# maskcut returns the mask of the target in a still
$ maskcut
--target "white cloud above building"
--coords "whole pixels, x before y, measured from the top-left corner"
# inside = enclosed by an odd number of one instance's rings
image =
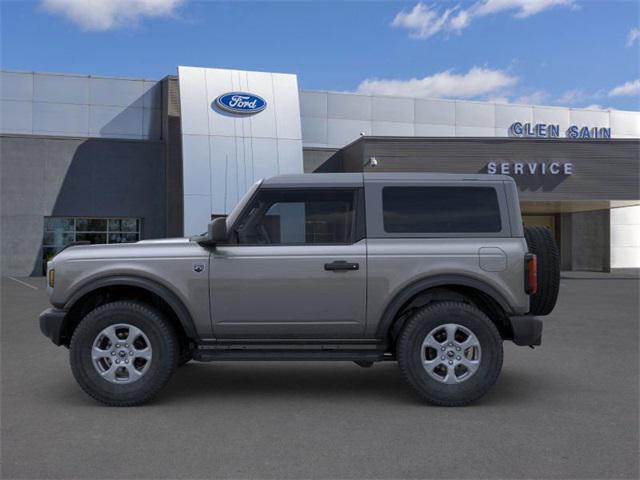
[[[183,4],[185,0],[42,0],[41,5],[42,10],[48,13],[62,16],[82,29],[88,31],[104,31],[136,24],[142,19],[148,17],[168,17],[175,16],[179,7]]]
[[[640,95],[640,79],[636,79],[627,82],[621,85],[615,87],[608,92],[608,96],[636,96]]]
[[[427,98],[475,98],[491,96],[504,98],[504,91],[518,84],[518,78],[504,71],[478,67],[474,67],[465,73],[456,73],[450,70],[439,72],[429,76],[405,80],[397,79],[366,79],[358,85],[356,92],[370,94]]]
[[[433,6],[428,6],[421,2],[417,3],[412,9],[403,9],[397,13],[391,24],[394,27],[407,29],[411,38],[426,39],[442,31],[459,33],[470,25],[474,19],[505,12],[512,12],[515,18],[526,18],[560,6],[578,8],[574,0],[481,0],[464,9],[462,4],[458,4],[444,8]]]

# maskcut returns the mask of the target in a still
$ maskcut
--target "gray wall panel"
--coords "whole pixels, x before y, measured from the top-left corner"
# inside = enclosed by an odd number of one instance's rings
[[[43,74],[34,74],[34,93],[33,100],[37,102],[68,103],[83,105],[89,104],[89,77]]]
[[[90,93],[89,103],[93,105],[117,106],[126,107],[143,107],[144,104],[143,99],[143,81],[137,80],[129,80],[110,78],[91,78],[89,83]]]
[[[88,136],[89,130],[89,105],[57,103],[43,103],[37,102],[33,104],[33,133],[38,134],[62,134],[70,136],[79,136],[84,137]]]
[[[376,97],[372,97],[372,120],[382,122],[392,122],[413,123],[415,118],[414,113],[414,99],[410,98]]]
[[[0,98],[2,99],[18,101],[33,101],[33,75],[24,73],[0,71]]]
[[[571,230],[572,244],[571,248],[572,270],[591,271],[610,271],[610,213],[608,209],[601,211],[572,213]]]
[[[20,101],[0,100],[0,131],[7,133],[32,133],[33,125],[33,103]]]
[[[453,126],[455,125],[455,101],[439,100],[417,99],[415,101],[415,122],[418,124],[427,124]]]
[[[328,108],[328,94],[325,92],[309,92],[299,91],[300,111],[301,117],[316,117],[327,118]]]
[[[377,171],[422,171],[464,173],[486,173],[488,162],[556,162],[573,164],[573,175],[513,175],[520,188],[521,198],[527,200],[640,200],[640,190],[638,172],[640,168],[640,140],[587,141],[557,140],[460,138],[402,139],[365,137],[338,153],[346,158],[350,157],[350,151],[354,151],[364,145],[364,149],[357,161],[347,162],[348,171],[357,171],[366,159],[374,155],[378,161]]]
[[[338,93],[328,93],[328,117],[335,119],[365,120],[370,121],[372,114],[372,98],[369,96]]]
[[[138,217],[143,219],[142,238],[164,237],[166,233],[165,204],[165,172],[164,147],[162,143],[105,139],[73,139],[0,135],[0,176],[2,180],[2,199],[1,204],[2,242],[0,254],[0,267],[4,275],[21,275],[40,274],[44,216]]]
[[[0,89],[2,93],[2,120],[0,124],[0,134],[29,133],[73,137],[92,137],[159,140],[161,136],[160,120],[158,116],[162,107],[162,83],[140,79],[130,79],[22,72],[0,71]]]

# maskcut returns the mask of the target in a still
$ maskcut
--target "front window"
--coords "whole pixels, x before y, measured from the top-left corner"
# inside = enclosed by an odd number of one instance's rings
[[[352,244],[355,223],[354,190],[308,189],[306,190],[262,190],[248,206],[233,232],[239,244],[250,245],[293,245],[316,244]]]
[[[45,217],[44,222],[43,249],[43,271],[46,271],[46,263],[65,246],[71,243],[81,241],[87,241],[93,244],[105,244],[137,242],[140,238],[141,219],[135,218],[94,218],[72,217]]]

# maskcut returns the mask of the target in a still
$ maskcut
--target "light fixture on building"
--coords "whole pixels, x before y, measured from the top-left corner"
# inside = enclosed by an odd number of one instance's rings
[[[378,162],[376,158],[372,156],[365,162],[364,167],[369,166],[373,168],[375,168],[378,164]]]

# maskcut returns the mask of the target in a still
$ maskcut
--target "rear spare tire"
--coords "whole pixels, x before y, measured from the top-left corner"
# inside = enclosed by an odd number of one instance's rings
[[[558,297],[560,282],[560,257],[558,247],[549,228],[538,226],[524,226],[524,232],[525,238],[528,246],[529,252],[535,254],[537,258],[537,292],[530,297],[530,313],[536,315],[548,315],[553,309],[556,303]]]

